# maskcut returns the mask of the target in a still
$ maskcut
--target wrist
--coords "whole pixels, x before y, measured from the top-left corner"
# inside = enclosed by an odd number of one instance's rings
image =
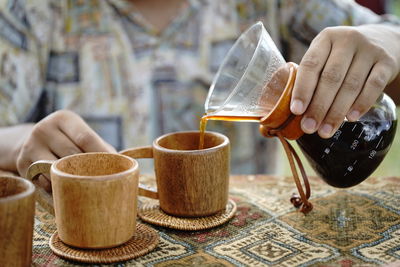
[[[10,127],[5,127],[0,129],[0,139],[3,141],[0,141],[0,150],[1,154],[5,155],[4,157],[0,157],[0,169],[13,172],[17,172],[17,163],[18,157],[21,151],[26,139],[29,135],[33,127],[33,124],[24,124]]]

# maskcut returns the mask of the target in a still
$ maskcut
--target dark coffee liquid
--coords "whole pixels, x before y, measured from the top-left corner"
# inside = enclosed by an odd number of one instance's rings
[[[350,187],[358,184],[367,178],[378,166],[384,158],[387,153],[394,138],[396,130],[397,120],[392,121],[368,121],[344,122],[332,138],[326,139],[320,138],[317,133],[309,135],[307,133],[297,140],[297,142],[313,168],[327,183],[335,187]]]

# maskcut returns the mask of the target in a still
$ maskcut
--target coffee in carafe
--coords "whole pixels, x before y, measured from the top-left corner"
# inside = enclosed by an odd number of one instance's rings
[[[205,104],[206,113],[203,117],[201,128],[204,132],[206,120],[253,121],[260,123],[260,133],[266,137],[278,137],[284,148],[289,161],[295,183],[299,192],[299,196],[292,198],[291,202],[305,213],[311,210],[312,206],[308,201],[310,194],[310,187],[300,159],[291,145],[287,140],[295,140],[318,175],[330,185],[337,187],[348,187],[353,186],[368,178],[379,165],[387,153],[393,141],[396,130],[397,121],[394,102],[384,93],[380,96],[373,107],[356,122],[344,121],[339,130],[330,139],[323,139],[317,134],[304,134],[300,126],[302,117],[292,114],[290,110],[290,102],[298,66],[294,63],[286,63],[262,24],[259,21],[242,34],[229,51],[218,71],[210,88]],[[305,190],[300,182],[296,167],[300,169]]]
[[[397,123],[394,110],[395,108],[394,104],[388,96],[383,94],[378,100],[373,108],[359,120],[355,122],[351,122],[345,121],[330,139],[326,139],[320,138],[317,133],[310,135],[306,134],[296,140],[297,143],[313,168],[325,182],[335,187],[351,187],[361,182],[370,176],[382,161],[389,150],[395,136]]]

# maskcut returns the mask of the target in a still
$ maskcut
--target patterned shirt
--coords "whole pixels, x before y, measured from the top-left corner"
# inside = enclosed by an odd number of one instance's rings
[[[158,32],[135,8],[131,2],[120,0],[5,0],[0,5],[0,127],[33,121],[37,121],[55,110],[70,109],[81,115],[91,127],[118,150],[136,146],[150,145],[154,138],[164,133],[183,130],[197,130],[210,84],[223,58],[241,32],[257,21],[262,21],[287,61],[299,62],[311,41],[324,27],[339,25],[358,25],[368,23],[400,23],[390,16],[379,16],[349,0],[193,0],[180,10],[179,14],[162,32]],[[274,172],[276,167],[275,150],[276,140],[261,138],[256,123],[240,123],[211,121],[206,129],[226,134],[231,139],[232,173],[259,173]]]

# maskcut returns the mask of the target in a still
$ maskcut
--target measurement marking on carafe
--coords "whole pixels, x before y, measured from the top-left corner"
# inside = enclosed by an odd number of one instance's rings
[[[351,172],[352,170],[353,172],[354,167],[352,166],[348,166],[347,171]]]
[[[357,126],[356,124],[355,124],[352,130],[352,133],[354,131]]]
[[[358,160],[355,160],[353,164],[354,166],[356,164]]]
[[[360,138],[362,134],[364,131],[364,130],[363,128],[361,132],[358,137],[359,138]]]
[[[380,144],[383,138],[383,137],[382,135],[376,147],[377,149]]]
[[[330,145],[331,148],[334,144],[334,143],[333,141]]]
[[[325,156],[326,155],[330,153],[330,148],[326,147],[324,150],[324,153],[321,157],[322,160]]]

